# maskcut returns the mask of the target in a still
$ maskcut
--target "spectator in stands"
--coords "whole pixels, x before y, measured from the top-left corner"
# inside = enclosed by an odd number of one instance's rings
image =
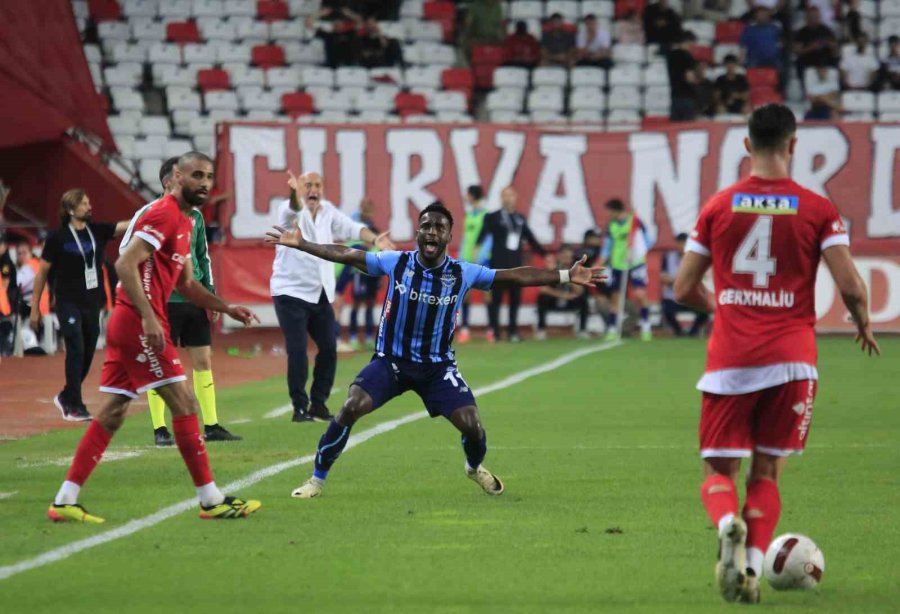
[[[462,44],[467,53],[471,53],[472,45],[482,43],[503,43],[505,36],[503,13],[500,0],[472,0],[469,6],[464,25]]]
[[[589,14],[583,18],[583,28],[578,33],[576,43],[576,64],[580,66],[596,66],[606,68],[611,67],[611,39],[608,27],[599,25],[596,15]]]
[[[848,8],[844,18],[845,28],[845,34],[846,38],[852,41],[858,39],[860,35],[865,33],[863,29],[862,15],[859,10],[859,0],[848,0]]]
[[[805,85],[808,101],[810,106],[805,116],[805,120],[833,120],[841,112],[839,79],[835,73],[836,71],[825,63],[820,63],[811,73]]]
[[[742,32],[740,43],[742,49],[744,64],[747,68],[758,68],[762,67],[779,68],[781,64],[781,44],[782,30],[777,24],[772,22],[770,9],[763,7],[757,7],[754,12],[752,22]]]
[[[541,39],[542,65],[549,66],[559,66],[568,67],[572,66],[575,57],[576,47],[575,35],[571,28],[567,28],[561,13],[555,13],[549,18]]]
[[[820,11],[817,7],[812,6],[806,10],[806,24],[794,33],[794,42],[798,75],[802,81],[806,68],[824,65],[836,65],[839,54],[839,48],[837,39],[831,29],[822,23]]]
[[[659,44],[663,50],[679,43],[679,37],[682,29],[680,16],[670,7],[668,0],[659,0],[645,7],[643,18],[645,38],[648,44]]]
[[[366,18],[375,18],[376,20],[395,21],[399,18],[399,12],[401,0],[362,0],[359,4],[360,6],[358,12]]]
[[[526,22],[521,20],[516,22],[514,32],[506,37],[504,44],[506,58],[505,65],[522,67],[531,69],[537,66],[541,56],[540,43],[528,30]]]
[[[707,77],[708,63],[704,61],[698,62],[695,70],[696,78],[696,82],[695,86],[697,105],[697,114],[702,117],[711,118],[716,114],[717,107],[716,102],[716,88],[714,82]]]
[[[684,31],[680,37],[680,41],[667,54],[667,63],[671,92],[671,99],[670,120],[675,121],[690,121],[695,119],[697,114],[697,84],[698,80],[697,69],[697,63],[691,52],[697,39],[691,31]]]
[[[745,0],[748,8],[746,13],[742,15],[741,20],[749,23],[753,21],[757,8],[767,8],[771,18],[782,26],[783,31],[789,30],[791,25],[790,20],[791,16],[787,0]]]
[[[358,59],[361,66],[368,68],[398,66],[402,64],[402,52],[398,41],[385,35],[381,30],[378,21],[373,17],[368,17],[359,39],[359,54]]]
[[[724,59],[725,73],[718,78],[715,83],[717,101],[719,113],[738,114],[748,114],[750,110],[749,98],[750,88],[746,76],[738,71],[738,60],[735,55],[729,54]]]
[[[349,2],[335,0],[331,2],[324,2],[317,14],[311,15],[307,18],[307,29],[316,29],[316,36],[324,40],[326,63],[331,68],[355,64],[358,48],[358,39],[355,33],[362,21],[360,15],[352,9]],[[325,24],[318,22],[331,22]]]
[[[694,321],[688,333],[692,337],[698,336],[709,317],[707,313],[698,312],[677,303],[674,299],[673,284],[681,261],[688,236],[687,233],[681,233],[675,237],[677,249],[668,251],[663,255],[661,270],[661,278],[663,286],[663,293],[662,309],[664,319],[673,330],[676,336],[684,336],[684,331],[677,319],[677,314],[681,312],[690,312],[695,314]]]
[[[12,307],[15,303],[15,295],[17,291],[16,269],[8,248],[7,238],[4,232],[0,229],[0,356],[8,356],[12,354],[14,345],[14,327],[12,319]]]
[[[620,44],[645,44],[645,37],[643,29],[643,24],[637,11],[633,10],[628,10],[621,19],[615,21],[614,37],[616,42]]]
[[[537,300],[537,329],[535,335],[535,340],[544,340],[546,336],[546,317],[548,312],[553,311],[576,312],[579,319],[578,338],[590,338],[586,328],[588,316],[588,305],[586,288],[575,284],[561,284],[554,286],[545,286],[540,289]],[[571,267],[574,262],[572,247],[562,245],[556,257],[548,256],[545,263],[545,267],[551,270]]]
[[[867,35],[863,32],[856,40],[856,46],[851,50],[845,50],[842,55],[840,63],[841,77],[843,88],[850,90],[874,90],[878,76],[879,63],[871,46]]]
[[[6,225],[4,213],[5,206],[11,190],[0,178],[0,234],[4,234]]]
[[[881,87],[892,90],[900,90],[900,37],[893,35],[888,38],[889,50],[881,65]]]
[[[836,31],[835,24],[834,0],[805,0],[804,5],[807,11],[814,8],[818,9],[821,21],[821,23],[834,32]]]
[[[728,20],[731,6],[733,0],[689,0],[685,9],[685,16],[690,19],[701,19],[716,22]]]

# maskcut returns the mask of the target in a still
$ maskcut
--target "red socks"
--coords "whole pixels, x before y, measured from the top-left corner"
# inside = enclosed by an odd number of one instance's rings
[[[200,433],[197,415],[175,416],[172,421],[174,438],[185,463],[192,477],[195,486],[200,487],[214,481],[210,470],[208,457],[204,441]]]
[[[714,526],[718,529],[720,520],[728,514],[737,515],[739,503],[735,483],[729,478],[720,474],[712,474],[705,479],[701,487],[701,498],[704,506]]]
[[[747,548],[757,548],[764,553],[769,545],[780,516],[781,504],[778,487],[775,481],[768,479],[757,479],[747,483],[747,492],[742,515],[748,527]]]
[[[97,420],[93,420],[86,430],[76,450],[74,458],[65,479],[80,486],[84,484],[100,461],[112,438],[112,434],[107,431]]]

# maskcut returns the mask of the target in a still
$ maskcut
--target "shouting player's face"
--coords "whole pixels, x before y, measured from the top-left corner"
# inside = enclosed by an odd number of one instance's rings
[[[181,186],[183,199],[191,206],[200,207],[206,204],[214,181],[214,176],[212,164],[205,160],[190,160],[184,169],[179,168],[175,175]]]
[[[320,201],[324,194],[324,184],[322,176],[314,172],[304,174],[301,178],[301,194],[305,204],[314,210],[318,207]]]
[[[451,229],[450,222],[445,215],[437,212],[428,212],[420,219],[417,235],[417,243],[421,256],[428,261],[436,261],[443,258],[446,248],[451,239]]]

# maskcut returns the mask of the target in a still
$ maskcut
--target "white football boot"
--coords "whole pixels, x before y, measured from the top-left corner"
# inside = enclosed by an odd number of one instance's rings
[[[505,488],[501,480],[481,465],[476,469],[472,469],[466,464],[466,474],[468,478],[478,483],[487,494],[495,496],[499,496],[504,492]]]
[[[716,577],[721,595],[726,601],[731,602],[737,601],[741,596],[746,580],[746,552],[745,543],[747,532],[746,524],[741,518],[736,516],[729,523],[725,525],[720,533],[720,549],[719,560],[716,565]]]
[[[291,496],[295,498],[308,499],[320,496],[322,494],[324,487],[324,481],[311,477],[299,487],[292,491]]]

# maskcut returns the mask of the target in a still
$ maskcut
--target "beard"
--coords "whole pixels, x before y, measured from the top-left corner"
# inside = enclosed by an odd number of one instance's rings
[[[190,205],[195,207],[199,207],[205,204],[207,200],[207,194],[200,195],[198,191],[192,190],[183,186],[182,189],[182,195],[185,201]]]

